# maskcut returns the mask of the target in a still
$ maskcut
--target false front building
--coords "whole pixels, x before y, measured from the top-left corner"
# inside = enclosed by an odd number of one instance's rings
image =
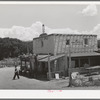
[[[95,66],[100,65],[100,60],[99,62],[100,56],[100,54],[96,52],[98,50],[97,45],[97,35],[93,35],[77,34],[59,34],[53,33],[55,34],[46,35],[38,37],[33,39],[33,53],[38,54],[39,64],[40,64],[38,70],[45,72],[44,74],[46,75],[49,71],[52,75],[51,75],[53,78],[53,73],[58,72],[61,74],[59,75],[66,76],[68,74],[69,62],[69,55],[71,58],[71,67],[74,68],[78,68],[86,66]],[[48,66],[48,53],[49,55],[50,64]],[[56,66],[55,64],[56,62]]]

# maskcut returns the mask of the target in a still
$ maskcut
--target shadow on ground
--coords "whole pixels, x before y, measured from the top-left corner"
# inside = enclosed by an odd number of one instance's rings
[[[49,81],[46,76],[43,75],[33,76],[23,74],[19,75],[25,77],[29,79],[34,79],[42,81]]]

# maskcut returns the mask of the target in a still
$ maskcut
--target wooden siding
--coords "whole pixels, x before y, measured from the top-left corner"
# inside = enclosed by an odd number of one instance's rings
[[[97,37],[93,35],[55,35],[55,40],[54,38],[55,43],[54,54],[58,54],[68,52],[69,46],[70,45],[66,45],[66,40],[70,40],[70,44],[71,52],[73,53],[86,52],[90,52],[97,51]],[[84,42],[85,39],[88,39],[88,45],[85,45]]]
[[[70,40],[70,44],[71,52],[73,53],[77,53],[90,52],[97,51],[97,36],[95,35],[76,35],[72,34],[74,35],[66,34],[67,35],[63,34],[65,35],[61,34],[52,34],[45,37],[43,37],[35,38],[33,41],[33,52],[39,54],[45,54],[50,53],[55,55],[60,54],[67,52],[69,52],[69,45],[66,45],[66,40]],[[85,45],[84,42],[85,39],[88,39],[88,45]],[[41,41],[43,41],[43,48],[41,45]]]

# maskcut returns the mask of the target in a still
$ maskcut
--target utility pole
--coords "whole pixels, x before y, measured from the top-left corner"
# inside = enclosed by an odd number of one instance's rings
[[[69,88],[72,84],[72,80],[71,73],[71,48],[69,43]]]
[[[69,88],[72,84],[71,71],[71,49],[70,40],[66,40],[66,45],[68,45],[68,52],[69,64],[68,72],[69,76]],[[67,53],[66,51],[65,56],[67,59]],[[66,46],[66,50],[67,52],[67,48]],[[67,66],[67,65],[66,64],[66,66]]]
[[[68,71],[68,55],[66,51],[65,54],[65,76],[67,76],[67,71],[68,73],[67,69]]]

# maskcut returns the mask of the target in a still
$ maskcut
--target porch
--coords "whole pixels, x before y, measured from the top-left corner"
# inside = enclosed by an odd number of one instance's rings
[[[47,77],[49,80],[53,78],[55,78],[55,73],[59,73],[60,78],[68,76],[69,66],[69,55],[67,54],[68,55],[64,54],[60,54],[60,55],[53,56],[49,56],[43,59],[39,60],[40,66],[40,67],[43,67],[44,66],[45,69],[46,67],[46,71],[45,75],[47,75]],[[71,68],[78,69],[77,71],[82,72],[80,73],[84,73],[84,70],[82,69],[95,66],[99,66],[100,64],[100,53],[92,52],[88,52],[86,53],[72,53],[71,56]],[[42,63],[44,63],[44,65],[42,66]],[[55,63],[56,60],[56,65]]]

